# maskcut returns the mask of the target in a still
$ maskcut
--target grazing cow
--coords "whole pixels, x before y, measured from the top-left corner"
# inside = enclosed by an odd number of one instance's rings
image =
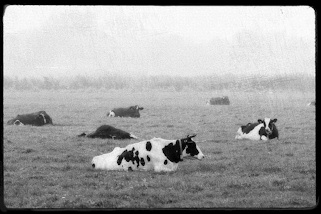
[[[306,105],[309,106],[316,106],[316,101],[311,101],[313,102],[310,102]]]
[[[228,96],[221,96],[223,97],[218,97],[212,98],[209,100],[208,100],[206,104],[209,105],[229,105],[230,103]]]
[[[260,140],[266,140],[275,138],[279,138],[279,136],[277,128],[275,125],[276,119],[271,120],[270,118],[265,118],[264,120],[258,119],[258,123],[249,123],[245,126],[241,126],[238,130],[235,139],[241,139]]]
[[[34,113],[18,115],[14,118],[8,121],[7,124],[10,125],[27,125],[40,126],[48,124],[53,124],[51,117],[44,111],[40,111]]]
[[[174,171],[178,168],[178,163],[184,160],[181,158],[188,156],[200,159],[204,158],[204,155],[196,144],[196,143],[191,139],[197,135],[187,136],[186,138],[175,140],[168,140],[160,138],[155,138],[128,145],[124,148],[117,147],[113,149],[113,151],[109,153],[94,157],[91,163],[93,168],[97,169],[112,170],[123,170],[127,171],[138,170],[153,170],[157,172],[166,171]]]
[[[138,138],[134,135],[125,131],[118,129],[109,125],[103,125],[98,128],[97,129],[96,131],[86,135],[85,132],[77,136],[80,137],[86,137],[84,136],[91,138],[100,138],[104,139],[108,138],[117,139],[129,139],[133,138],[136,139]]]
[[[125,108],[115,108],[113,109],[108,113],[107,114],[108,117],[132,117],[139,118],[140,116],[139,110],[143,110],[144,108],[137,105],[133,106],[132,106]]]

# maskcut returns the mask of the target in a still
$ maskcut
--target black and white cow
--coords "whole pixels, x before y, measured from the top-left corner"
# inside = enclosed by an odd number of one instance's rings
[[[100,138],[104,139],[108,138],[117,139],[129,139],[134,138],[132,139],[137,139],[137,137],[136,136],[132,134],[114,127],[109,125],[102,125],[96,129],[96,131],[86,135],[85,132],[77,136],[80,137],[86,137],[84,136],[91,138]]]
[[[192,139],[195,135],[176,140],[168,140],[160,138],[155,138],[127,145],[125,148],[116,147],[109,153],[93,157],[91,164],[93,168],[107,170],[123,170],[127,171],[136,170],[153,170],[157,172],[166,171],[174,171],[177,169],[179,161],[183,161],[183,157],[190,156],[199,159],[203,159],[204,155],[196,144]]]
[[[208,100],[206,104],[209,105],[229,105],[230,103],[228,96],[221,96],[223,97],[218,97],[212,98],[209,100]]]
[[[245,126],[241,126],[238,130],[235,139],[241,139],[260,140],[266,140],[275,138],[279,138],[279,136],[277,128],[275,124],[275,122],[278,120],[276,119],[271,120],[270,118],[265,118],[264,120],[258,119],[258,123],[249,123]]]
[[[139,110],[143,110],[144,108],[137,105],[133,106],[132,106],[125,108],[115,108],[113,109],[108,113],[107,114],[108,117],[130,117],[139,118],[140,116]]]
[[[44,111],[40,111],[34,113],[18,115],[14,118],[8,121],[7,124],[10,125],[25,125],[42,126],[48,124],[53,124],[51,117]]]

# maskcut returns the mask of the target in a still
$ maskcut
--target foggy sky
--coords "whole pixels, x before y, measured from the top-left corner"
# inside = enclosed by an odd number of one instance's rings
[[[121,74],[134,76],[141,75],[176,75],[189,76],[233,73],[244,75],[271,75],[297,73],[305,73],[313,76],[315,72],[315,16],[313,8],[302,6],[260,7],[230,6],[226,7],[218,6],[130,6],[10,6],[6,9],[3,21],[4,25],[4,76],[33,77],[39,77],[46,76],[55,77],[81,75],[96,75]]]

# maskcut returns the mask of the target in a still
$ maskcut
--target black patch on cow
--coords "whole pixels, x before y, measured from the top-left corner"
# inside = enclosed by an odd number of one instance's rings
[[[258,123],[249,123],[245,126],[241,126],[242,132],[245,134],[247,134],[251,131],[258,125],[260,124]]]
[[[263,136],[267,137],[268,136],[266,132],[265,127],[261,127],[259,131],[260,138],[261,140],[261,136]]]
[[[186,153],[192,156],[198,155],[199,153],[198,148],[197,150],[196,143],[193,141],[191,141],[187,143],[186,148],[187,146],[186,151]]]
[[[132,167],[128,167],[128,171],[133,171]]]
[[[94,132],[87,135],[87,137],[92,138],[99,138],[106,139],[104,138],[122,139],[128,139],[132,138],[128,132],[124,131],[108,125],[102,125]]]
[[[168,162],[167,159],[164,161],[164,165],[167,165]]]
[[[150,161],[150,158],[147,154],[147,161]]]
[[[171,143],[170,143],[163,148],[162,150],[164,154],[167,158],[168,159],[172,162],[177,163],[180,161],[180,155],[179,140],[177,140],[175,144]]]
[[[120,155],[119,156],[117,160],[117,163],[119,166],[124,158],[127,162],[132,161],[134,165],[134,154],[133,156],[134,147],[132,150],[128,151],[127,149]]]
[[[141,159],[139,157],[139,153],[138,151],[134,152],[135,150],[135,148],[131,148],[133,149],[129,151],[127,150],[125,150],[122,154],[118,156],[117,163],[119,166],[124,158],[127,162],[132,161],[132,164],[135,164],[136,161],[137,165],[138,168],[141,161]],[[144,163],[145,165],[145,162],[143,159]]]
[[[141,165],[144,166],[145,165],[145,161],[144,158],[140,158]]]
[[[275,138],[279,138],[279,135],[278,130],[275,124],[273,122],[272,124],[272,129],[271,127],[272,132],[273,133],[269,135],[268,138],[271,139]]]
[[[147,141],[146,144],[146,149],[147,151],[151,151],[152,147],[152,145],[150,141]]]

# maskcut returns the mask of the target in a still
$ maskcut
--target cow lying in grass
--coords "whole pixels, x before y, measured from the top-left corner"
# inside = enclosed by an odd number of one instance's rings
[[[133,138],[136,139],[138,138],[134,135],[125,131],[121,130],[109,125],[103,125],[99,127],[98,127],[96,131],[89,134],[81,133],[83,134],[78,135],[78,137],[86,137],[84,136],[91,138],[99,138],[106,139],[104,138],[121,139],[129,139]]]
[[[258,123],[249,123],[245,126],[241,126],[238,130],[235,139],[240,139],[259,140],[266,140],[276,138],[280,137],[279,136],[277,128],[275,125],[276,119],[271,120],[270,118],[265,118],[264,120],[258,119]]]
[[[93,168],[97,169],[110,170],[123,170],[127,171],[136,170],[153,170],[157,172],[166,171],[174,171],[178,168],[178,163],[183,160],[182,158],[186,156],[191,156],[200,159],[204,158],[204,155],[196,144],[192,139],[195,135],[193,136],[187,136],[186,138],[175,140],[168,140],[160,138],[154,138],[150,140],[147,140],[136,143],[130,144],[123,148],[118,147],[114,148],[112,152],[98,156],[96,156],[93,158],[91,163]]]
[[[230,100],[229,100],[228,96],[221,96],[223,97],[218,97],[212,98],[205,103],[208,105],[228,105],[230,104]]]
[[[140,116],[139,110],[143,110],[144,108],[137,105],[133,106],[132,106],[125,108],[115,108],[113,109],[108,113],[107,114],[108,117],[130,117],[139,118]]]
[[[27,125],[40,126],[48,124],[53,124],[51,117],[44,111],[40,111],[34,113],[18,115],[14,118],[8,121],[7,124],[10,125]]]

